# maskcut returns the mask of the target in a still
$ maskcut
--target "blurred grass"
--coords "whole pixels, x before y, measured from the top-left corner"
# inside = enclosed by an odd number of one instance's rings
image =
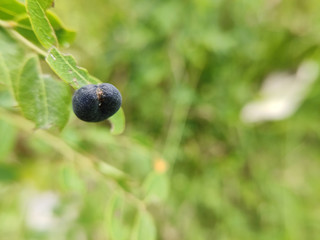
[[[253,125],[246,125],[239,120],[239,113],[244,104],[256,97],[261,82],[268,73],[280,70],[294,71],[303,60],[310,59],[319,62],[320,2],[316,0],[304,1],[195,0],[183,1],[112,0],[68,1],[56,0],[54,11],[71,27],[78,33],[75,43],[69,50],[90,73],[117,86],[123,95],[127,126],[126,132],[121,136],[111,136],[104,124],[89,124],[81,122],[72,117],[67,126],[61,134],[62,139],[80,152],[103,159],[123,170],[140,183],[154,167],[153,162],[160,157],[168,163],[170,178],[170,193],[167,201],[149,205],[158,229],[158,239],[174,240],[223,239],[318,239],[320,232],[320,174],[320,130],[319,121],[320,89],[318,80],[298,111],[287,120]],[[0,145],[0,239],[106,239],[104,213],[107,201],[116,188],[112,183],[106,182],[94,171],[54,150],[50,145],[1,120],[0,131],[3,140]],[[56,191],[61,199],[61,225],[53,232],[37,233],[25,226],[23,201],[38,191]],[[76,217],[68,222],[62,215],[77,211]]]

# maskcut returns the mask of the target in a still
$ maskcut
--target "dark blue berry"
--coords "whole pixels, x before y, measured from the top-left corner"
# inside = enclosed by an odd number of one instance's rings
[[[72,102],[73,106],[73,110],[76,116],[80,119],[84,121],[91,122],[97,122],[102,121],[112,116],[118,111],[120,107],[122,102],[122,98],[120,93],[116,87],[115,88],[112,84],[106,83],[96,85],[92,84],[82,87],[75,92],[73,96]]]

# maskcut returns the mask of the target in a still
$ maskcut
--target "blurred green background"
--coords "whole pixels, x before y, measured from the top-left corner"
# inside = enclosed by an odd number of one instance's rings
[[[111,136],[106,123],[90,124],[79,121],[72,113],[65,129],[53,139],[45,138],[24,125],[24,118],[13,119],[11,124],[0,120],[0,240],[49,239],[101,240],[110,239],[106,210],[111,195],[121,187],[104,178],[71,153],[63,150],[67,145],[91,159],[98,158],[126,172],[133,180],[136,194],[141,197],[139,188],[147,183],[151,172],[156,176],[165,176],[164,181],[154,186],[155,198],[146,205],[153,217],[157,230],[157,239],[174,240],[195,240],[210,239],[225,240],[252,239],[271,240],[320,239],[320,110],[320,81],[315,82],[302,104],[293,115],[283,120],[251,124],[244,123],[240,117],[241,109],[250,101],[259,97],[259,90],[264,78],[274,71],[288,71],[294,74],[301,63],[306,60],[320,61],[320,2],[316,0],[303,1],[297,0],[190,0],[186,1],[160,0],[56,0],[54,10],[67,25],[77,31],[76,43],[64,51],[73,54],[80,65],[88,69],[91,74],[118,87],[123,97],[123,107],[126,117],[126,131],[121,136]],[[123,219],[123,232],[134,225],[130,212]]]

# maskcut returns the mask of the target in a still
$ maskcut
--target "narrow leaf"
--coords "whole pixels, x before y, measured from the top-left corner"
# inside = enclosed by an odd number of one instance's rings
[[[73,165],[63,165],[59,172],[59,179],[61,182],[62,187],[67,191],[71,191],[76,192],[83,193],[85,189],[85,185],[83,179],[80,177],[78,172]]]
[[[42,45],[35,34],[33,29],[31,25],[30,19],[28,15],[29,14],[24,14],[14,19],[17,24],[14,26],[14,30],[15,30],[24,37],[28,40],[35,44],[35,45],[42,46]]]
[[[148,176],[143,185],[143,189],[144,189],[146,195],[145,200],[147,202],[158,202],[166,200],[167,197],[169,192],[169,180],[167,175],[154,172],[151,172]]]
[[[41,5],[42,9],[46,10],[48,8],[52,6],[54,0],[38,0],[39,4]]]
[[[35,122],[37,128],[48,128],[55,126],[61,129],[64,127],[67,122],[69,115],[70,94],[67,87],[63,83],[56,81],[49,75],[41,75],[39,61],[36,56],[31,56],[26,62],[21,72],[18,87],[18,102],[25,117]]]
[[[68,47],[74,40],[76,35],[75,31],[66,28],[59,18],[59,17],[54,14],[53,12],[47,11],[47,16],[49,21],[55,32],[59,45],[66,47]],[[34,32],[32,28],[31,23],[29,18],[26,14],[15,19],[15,20],[18,24],[13,28],[17,31],[27,39],[37,45],[41,45]]]
[[[6,89],[0,88],[0,108],[11,108],[17,105],[16,100],[15,102],[14,95],[10,90],[11,89]]]
[[[93,77],[89,75],[88,71],[85,69],[77,66],[75,59],[70,55],[64,55],[57,50],[57,49],[53,47],[49,52],[47,58],[46,56],[46,60],[49,65],[54,72],[63,80],[70,85],[75,89],[79,89],[79,88],[89,84],[96,84],[101,83],[100,81]]]
[[[152,217],[147,211],[143,211],[141,210],[138,214],[137,218],[136,219],[135,226],[133,231],[132,240],[147,240],[145,239],[151,240],[155,240],[156,238],[156,228]]]
[[[15,98],[17,98],[17,89],[18,75],[20,70],[22,66],[23,60],[25,56],[25,52],[21,45],[19,44],[10,36],[4,30],[0,28],[0,51],[4,61],[5,65],[7,68],[9,72],[11,83],[11,88],[10,90],[14,92]]]
[[[120,108],[117,113],[110,118],[109,119],[109,120],[111,124],[111,131],[110,131],[113,135],[117,135],[122,134],[125,128],[125,117],[124,112],[122,108]]]
[[[129,236],[130,232],[130,231],[129,227],[125,225],[124,220],[125,211],[126,209],[125,202],[122,195],[115,193],[111,198],[108,203],[106,214],[106,225],[107,235],[113,240],[127,240]]]
[[[45,11],[41,5],[38,1],[39,0],[27,0],[26,2],[26,6],[33,30],[39,41],[43,46],[44,47],[48,49],[49,48],[53,46],[57,46],[58,45],[58,41],[53,28],[50,23],[46,15]]]
[[[0,120],[0,136],[5,136],[5,141],[2,141],[0,145],[0,162],[5,159],[6,159],[7,155],[11,152],[14,147],[16,139],[17,133],[16,128],[13,127],[13,126],[6,122],[2,120]]]
[[[68,29],[62,22],[57,15],[50,11],[48,11],[47,14],[47,16],[54,30],[58,40],[59,44],[64,47],[68,47],[74,40],[76,35],[75,31]]]
[[[9,85],[10,87],[10,76],[9,71],[6,65],[1,53],[0,54],[0,83],[1,83],[8,86]]]
[[[122,180],[127,179],[127,175],[123,172],[108,164],[104,162],[101,161],[96,164],[96,166],[98,171],[102,173],[102,174],[106,176],[114,179],[119,181]]]
[[[7,20],[12,20],[17,16],[26,12],[24,5],[16,0],[0,0],[0,19]]]

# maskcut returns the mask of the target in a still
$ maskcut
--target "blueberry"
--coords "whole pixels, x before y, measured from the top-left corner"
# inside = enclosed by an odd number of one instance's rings
[[[76,91],[73,96],[72,102],[73,106],[73,110],[76,116],[80,119],[84,121],[91,122],[97,122],[102,121],[110,117],[118,111],[121,105],[122,99],[121,95],[117,88],[111,84],[107,83],[104,83],[96,85],[92,84],[82,87]]]

